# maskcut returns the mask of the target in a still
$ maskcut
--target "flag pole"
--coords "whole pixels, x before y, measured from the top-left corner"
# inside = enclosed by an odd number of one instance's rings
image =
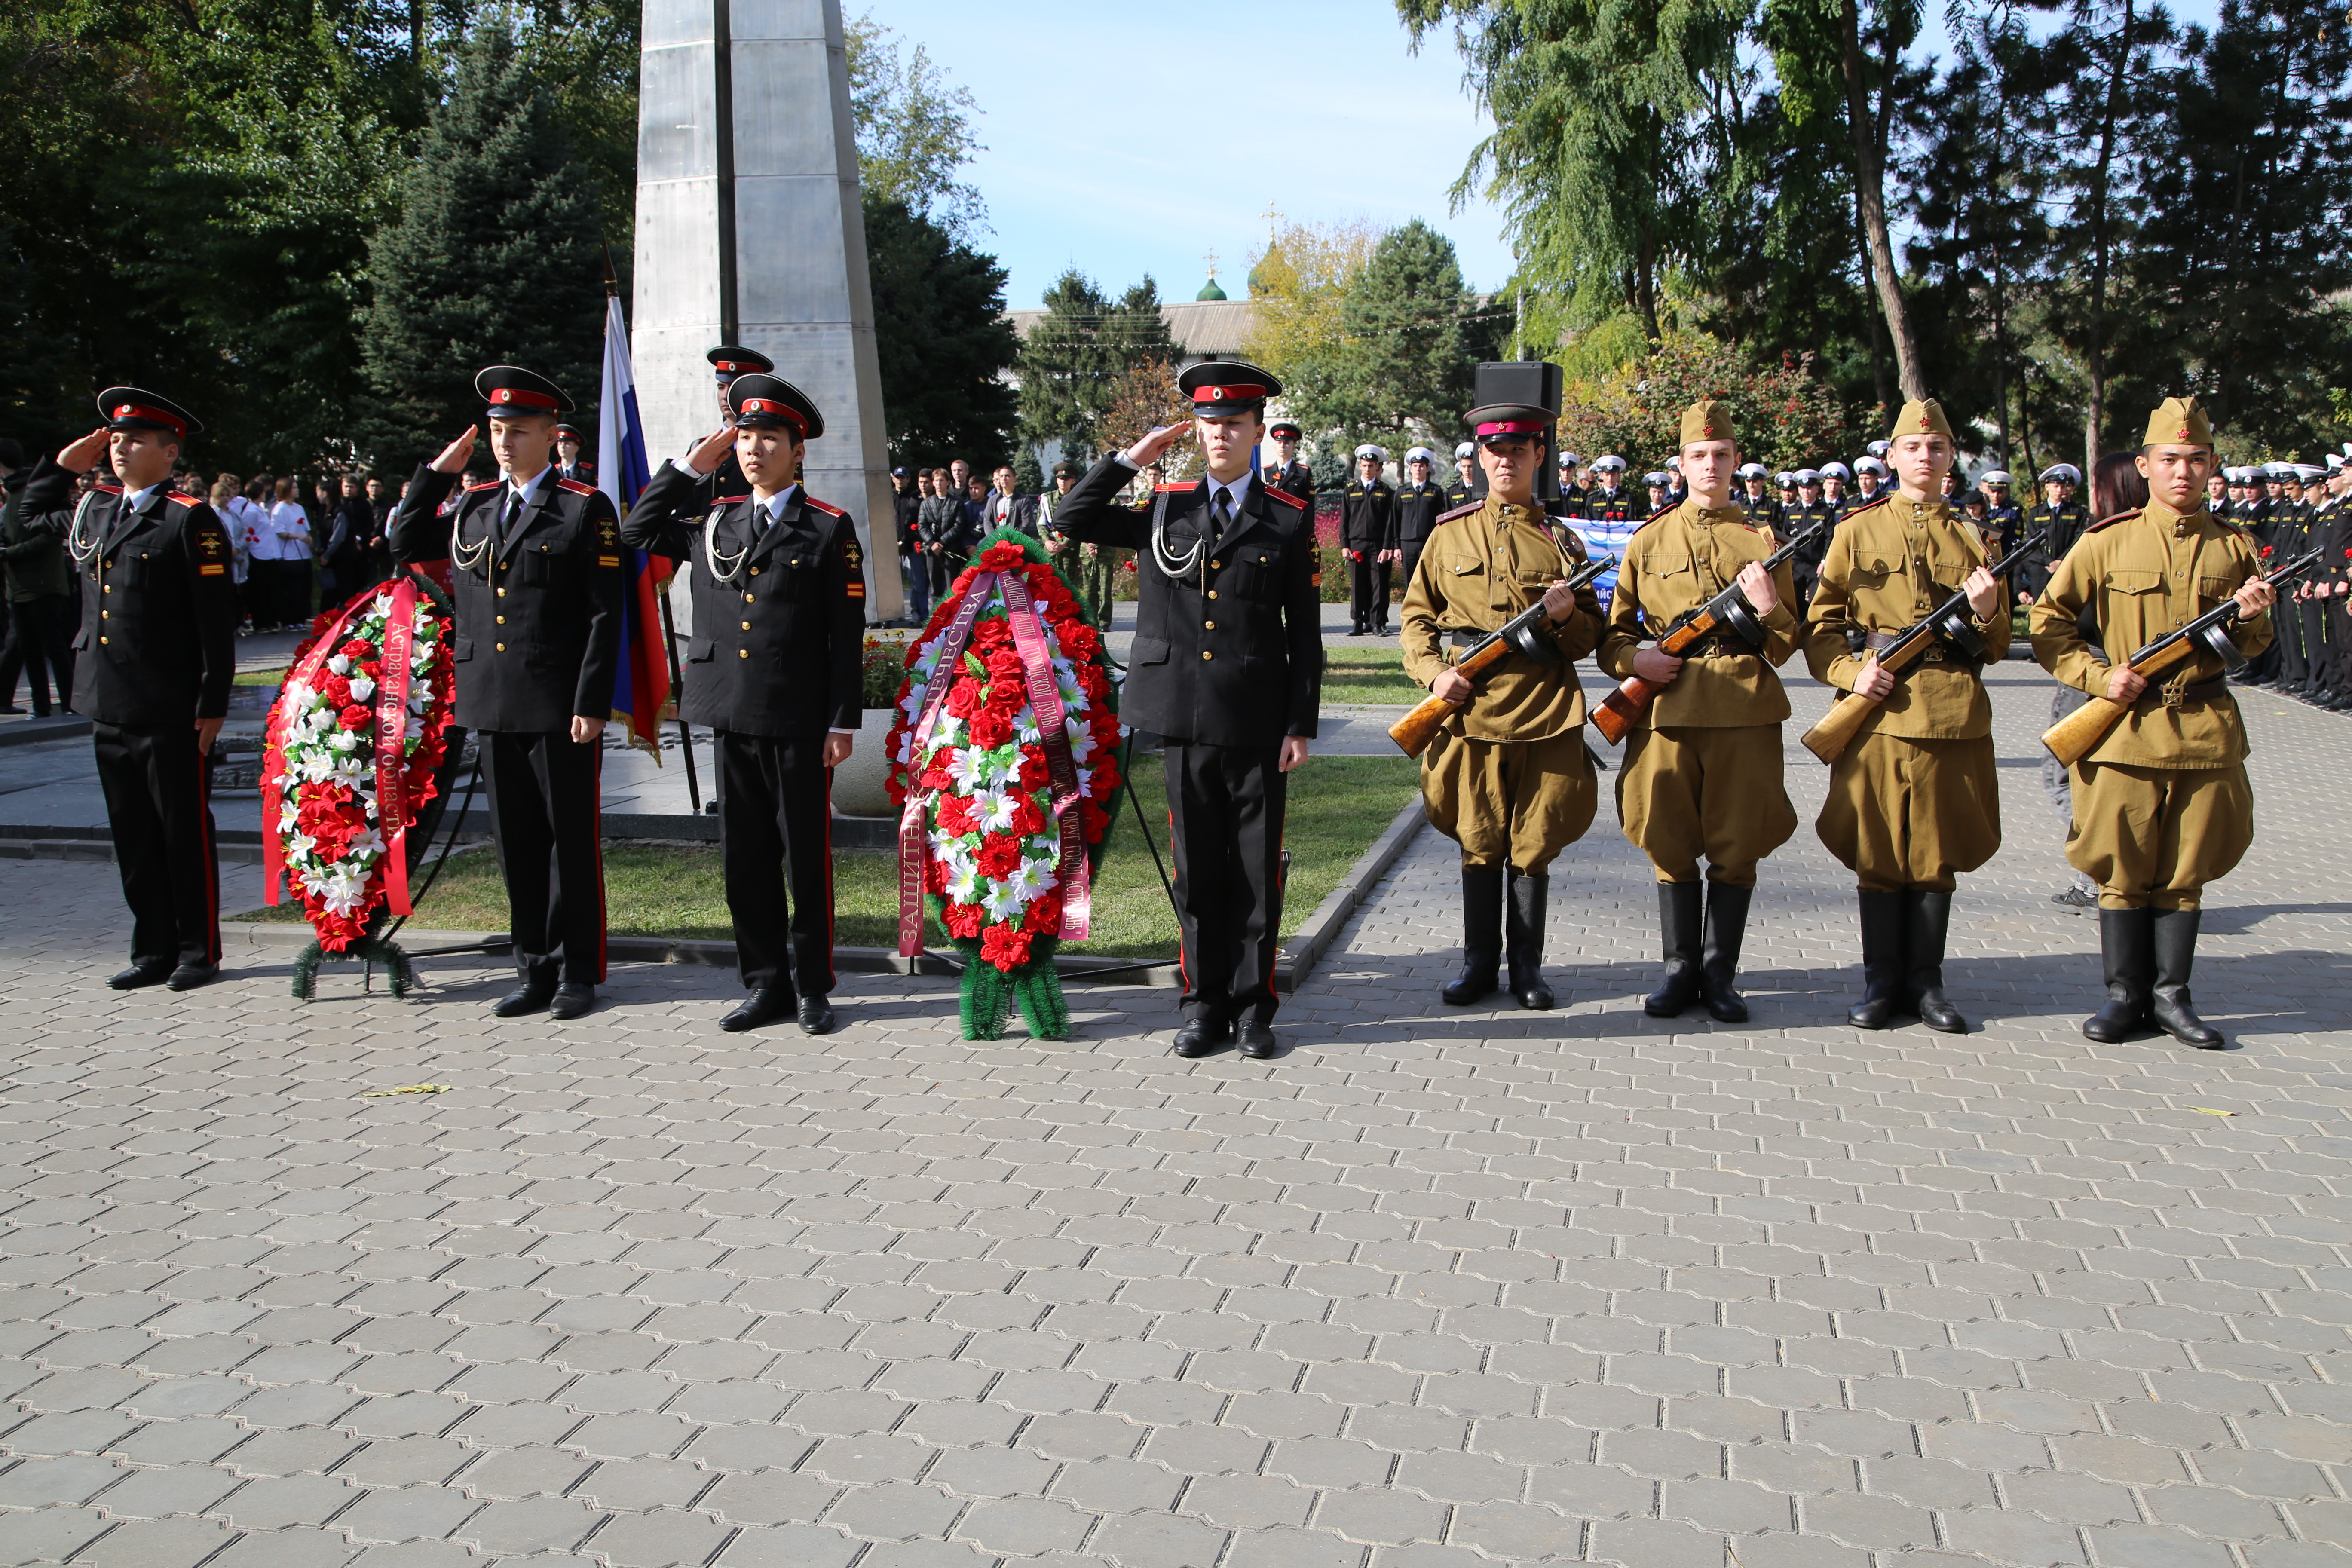
[[[671,701],[676,711],[683,687],[668,584],[664,583],[656,599],[667,658]],[[697,817],[703,814],[690,728],[681,716],[676,719],[688,789],[690,810]],[[608,244],[604,248],[604,287],[608,300],[617,299],[618,280]]]

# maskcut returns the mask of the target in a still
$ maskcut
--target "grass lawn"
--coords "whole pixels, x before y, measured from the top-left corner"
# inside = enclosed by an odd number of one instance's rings
[[[290,666],[274,668],[240,671],[234,676],[233,684],[238,686],[272,687],[282,684],[289,670]]]
[[[1402,668],[1402,650],[1393,643],[1366,639],[1359,646],[1327,647],[1322,692],[1324,701],[1340,705],[1414,705],[1428,694],[1407,677]]]
[[[1294,932],[1418,790],[1418,764],[1400,757],[1315,757],[1291,777],[1285,831],[1293,859],[1284,910],[1284,932]],[[616,843],[604,853],[609,927],[613,934],[732,940],[717,847]],[[1123,792],[1094,885],[1094,936],[1068,952],[1140,958],[1172,956],[1178,944],[1174,918]],[[835,941],[841,946],[895,947],[898,889],[894,852],[838,849],[835,854]],[[494,854],[486,847],[454,856],[414,917],[418,928],[499,931],[508,924],[504,889]],[[1135,761],[1135,783],[1162,858],[1167,852],[1163,773],[1156,753]],[[232,916],[240,921],[299,921],[299,907],[289,903]],[[933,924],[931,944],[945,947],[945,933]]]

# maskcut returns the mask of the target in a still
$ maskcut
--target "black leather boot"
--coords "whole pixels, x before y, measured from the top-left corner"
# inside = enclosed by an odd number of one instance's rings
[[[1644,1011],[1652,1016],[1677,1017],[1699,998],[1700,989],[1699,963],[1705,889],[1701,881],[1660,883],[1658,889],[1665,977],[1660,988],[1644,998]]]
[[[2194,1010],[2188,984],[2194,958],[2201,915],[2199,910],[2151,910],[2156,977],[2150,995],[2149,1011],[2155,1023],[2180,1042],[2201,1049],[2223,1049],[2227,1043],[2222,1034],[2205,1024]]]
[[[2149,909],[2114,910],[2102,907],[2099,915],[2107,1002],[2081,1026],[2086,1037],[2097,1043],[2120,1043],[2147,1025],[2156,972],[2153,913]]]
[[[1702,997],[1714,1019],[1724,1022],[1746,1022],[1749,1016],[1748,1005],[1734,984],[1753,889],[1711,880],[1706,883],[1707,892],[1700,980]]]
[[[1862,890],[1858,895],[1864,983],[1864,997],[1849,1010],[1849,1022],[1858,1027],[1875,1030],[1886,1027],[1898,1010],[1904,969],[1905,934],[1903,895],[1897,892]]]
[[[1465,942],[1465,964],[1459,976],[1442,989],[1443,1001],[1454,1005],[1471,1005],[1496,992],[1503,945],[1502,918],[1507,868],[1500,866],[1475,867],[1465,865],[1462,869]]]
[[[1524,1009],[1545,1010],[1555,1006],[1555,995],[1541,975],[1549,875],[1527,874],[1512,869],[1509,879],[1507,914],[1508,947],[1509,991]]]
[[[1943,992],[1942,963],[1948,937],[1951,903],[1950,892],[1910,888],[1902,894],[1906,912],[1906,993],[1911,1006],[1930,1028],[1946,1033],[1967,1033],[1967,1021]]]

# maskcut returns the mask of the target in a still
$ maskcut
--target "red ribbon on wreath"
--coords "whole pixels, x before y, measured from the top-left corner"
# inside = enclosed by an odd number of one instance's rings
[[[384,870],[386,899],[393,914],[404,917],[413,913],[407,881],[405,836],[412,818],[405,789],[405,737],[417,587],[413,578],[404,577],[394,589],[382,647],[375,717],[378,827],[387,845]]]

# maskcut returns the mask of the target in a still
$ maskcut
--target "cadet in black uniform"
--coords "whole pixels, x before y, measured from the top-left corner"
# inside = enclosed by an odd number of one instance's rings
[[[1273,970],[1281,921],[1280,856],[1287,772],[1306,761],[1318,721],[1322,660],[1318,583],[1312,514],[1297,499],[1257,483],[1249,455],[1263,428],[1263,403],[1281,390],[1269,373],[1240,362],[1207,362],[1182,372],[1178,385],[1192,397],[1208,478],[1163,487],[1140,509],[1117,505],[1118,491],[1185,434],[1187,426],[1156,429],[1127,450],[1103,458],[1064,500],[1055,520],[1073,539],[1139,550],[1139,615],[1119,717],[1132,726],[1163,735],[1187,1018],[1173,1042],[1176,1056],[1203,1057],[1239,1032],[1242,1055],[1262,1058],[1275,1055]]]
[[[722,428],[730,425],[733,418],[730,385],[738,376],[750,374],[772,374],[774,363],[766,354],[739,344],[723,344],[709,349],[705,355],[714,369],[717,403]],[[707,510],[719,496],[739,496],[746,493],[750,486],[730,447],[719,468],[703,484],[698,503]]]
[[[518,366],[497,365],[477,375],[500,479],[468,487],[446,512],[440,505],[464,469],[480,426],[471,426],[415,476],[390,528],[390,549],[399,563],[451,561],[456,608],[456,721],[478,736],[520,984],[495,1005],[500,1018],[547,1010],[561,1020],[587,1013],[605,973],[605,925],[599,826],[601,743],[619,667],[624,575],[618,524],[611,500],[591,486],[556,477],[548,461],[557,416],[572,405],[549,379]]]
[[[29,529],[62,537],[82,583],[82,627],[75,639],[73,710],[93,721],[94,752],[123,891],[132,915],[130,968],[109,979],[115,990],[164,984],[179,992],[206,984],[219,973],[218,871],[209,797],[209,753],[223,722],[235,671],[236,599],[232,549],[225,525],[205,500],[169,487],[184,442],[203,427],[179,405],[154,394],[117,385],[98,397],[103,426],[37,465],[18,501]],[[75,505],[75,479],[97,468],[104,455],[117,479],[99,482]]]
[[[1579,472],[1582,460],[1577,453],[1563,450],[1557,460],[1559,496],[1545,506],[1546,514],[1559,519],[1581,519],[1588,491],[1579,481]],[[1410,584],[1412,574],[1409,564],[1404,574],[1406,582]]]
[[[1378,446],[1367,444],[1355,449],[1359,474],[1345,489],[1342,504],[1341,544],[1350,565],[1353,624],[1349,636],[1386,635],[1393,565],[1400,554],[1394,490],[1381,476],[1385,455]]]
[[[712,730],[719,770],[722,868],[747,999],[722,1020],[722,1028],[741,1032],[794,1015],[812,1036],[833,1029],[833,898],[829,821],[830,771],[849,758],[861,720],[866,583],[856,526],[843,511],[807,496],[795,480],[806,441],[824,435],[823,416],[798,388],[760,372],[736,377],[730,391],[733,428],[708,437],[684,462],[664,464],[621,527],[630,547],[695,562],[693,636],[687,644],[680,718]],[[730,451],[750,480],[749,493],[721,497],[705,511],[695,500],[703,481]]]
[[[1841,515],[1834,499],[1826,494],[1825,476],[1819,470],[1806,467],[1794,474],[1800,498],[1797,505],[1784,514],[1782,521],[1790,538],[1822,521],[1831,524],[1790,558],[1792,580],[1801,605],[1809,606],[1836,521]]]
[[[1623,458],[1611,454],[1595,460],[1591,467],[1595,483],[1586,490],[1583,518],[1596,523],[1625,524],[1648,516],[1648,511],[1637,510],[1637,500],[1622,482],[1626,468]]]
[[[1737,473],[1741,481],[1740,492],[1735,499],[1751,526],[1781,534],[1781,508],[1768,488],[1769,474],[1761,463],[1752,461],[1740,467]]]
[[[1436,485],[1433,477],[1434,453],[1425,447],[1410,448],[1405,464],[1405,481],[1394,492],[1402,579],[1410,587],[1418,560],[1441,515],[1449,510],[1444,491]]]
[[[2038,476],[2042,496],[2025,514],[2024,521],[2027,532],[2047,531],[2047,537],[2025,566],[2024,577],[2034,599],[2039,599],[2055,564],[2079,538],[2084,525],[2081,507],[2070,499],[2066,478],[2075,470],[2063,463],[2048,467]]]
[[[1465,442],[1457,445],[1454,462],[1455,479],[1445,487],[1446,510],[1453,510],[1475,500],[1484,495],[1483,477],[1478,471],[1475,443]]]
[[[1286,419],[1270,426],[1266,434],[1275,446],[1274,460],[1262,468],[1259,479],[1270,489],[1282,489],[1305,504],[1311,518],[1316,493],[1310,467],[1297,457],[1303,433],[1297,425]]]
[[[594,465],[582,458],[583,434],[577,426],[568,422],[560,422],[557,426],[554,467],[558,478],[571,479],[592,485],[595,482]]]

